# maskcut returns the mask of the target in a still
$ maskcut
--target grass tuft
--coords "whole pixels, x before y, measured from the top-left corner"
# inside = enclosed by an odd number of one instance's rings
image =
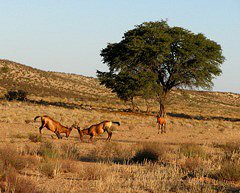
[[[30,141],[35,142],[35,143],[38,142],[42,142],[43,140],[42,135],[38,134],[31,134],[33,133],[29,134],[29,137],[28,137]]]
[[[235,162],[233,162],[225,161],[222,165],[220,170],[217,171],[211,175],[211,177],[217,180],[221,180],[234,181],[240,181],[240,167],[239,163]]]
[[[148,142],[149,143],[144,143],[140,149],[138,150],[137,151],[135,155],[131,160],[133,162],[138,163],[151,162],[155,163],[154,162],[164,161],[163,160],[165,156],[165,147],[158,143]]]
[[[180,153],[189,158],[192,157],[194,158],[197,157],[205,158],[206,157],[206,153],[205,152],[202,148],[201,146],[191,143],[183,143],[185,144],[181,144],[180,147]]]

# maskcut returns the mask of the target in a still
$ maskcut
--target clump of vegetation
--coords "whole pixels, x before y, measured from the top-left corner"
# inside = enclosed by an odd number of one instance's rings
[[[215,178],[213,179],[222,180],[235,181],[239,181],[240,179],[240,166],[238,162],[232,162],[226,161],[222,163],[221,169],[212,174],[211,177]]]
[[[5,98],[10,101],[15,100],[23,101],[27,99],[27,92],[23,90],[11,91],[13,90],[9,91],[5,94]]]
[[[108,173],[107,172],[107,168],[103,166],[105,165],[93,164],[95,165],[87,165],[80,170],[78,174],[79,178],[83,179],[84,180],[97,180],[106,178],[106,177]]]
[[[223,149],[224,153],[224,159],[227,160],[233,161],[234,160],[238,157],[239,157],[240,153],[240,143],[238,142],[229,142],[225,144],[214,144],[214,147],[218,147],[222,149]]]
[[[61,171],[61,166],[60,162],[56,161],[52,161],[52,160],[47,159],[42,163],[40,164],[39,169],[40,172],[45,175],[49,178],[53,178],[58,175]]]
[[[37,145],[29,144],[25,144],[25,145],[21,150],[20,154],[23,155],[37,155],[39,151],[39,146]]]
[[[68,144],[63,144],[61,147],[61,152],[62,152],[61,156],[63,159],[67,159],[78,160],[80,158],[79,151],[76,145]]]
[[[38,155],[43,156],[45,158],[57,158],[59,157],[59,153],[56,148],[57,147],[54,147],[53,143],[48,141],[45,142],[41,144],[39,149],[38,151]]]
[[[32,193],[36,192],[37,187],[35,183],[30,179],[25,177],[21,177],[14,168],[10,167],[5,170],[4,173],[0,173],[2,174],[0,180],[0,191],[3,192],[11,192],[24,193],[29,192],[27,193]]]
[[[133,162],[139,163],[150,162],[157,162],[162,161],[164,160],[166,148],[161,144],[157,143],[149,142],[151,143],[144,143],[141,148],[137,151],[135,155],[131,160]]]
[[[61,164],[61,171],[65,173],[69,173],[67,172],[73,173],[77,173],[79,171],[75,161],[69,160],[65,159],[67,160],[64,160]]]
[[[129,149],[131,148],[121,146],[120,144],[111,142],[112,143],[106,143],[103,145],[97,145],[89,154],[89,159],[96,161],[111,162],[121,162],[121,163],[125,162],[131,158],[133,154],[132,149]]]
[[[202,163],[201,159],[196,157],[189,157],[191,158],[187,158],[184,162],[185,163],[181,164],[181,169],[184,171],[194,172],[200,169],[201,169]]]
[[[229,142],[225,144],[226,145],[219,146],[225,150],[225,152],[232,153],[239,153],[240,155],[240,143],[238,142]]]
[[[27,192],[31,193],[36,191],[36,184],[34,183],[29,179],[24,178],[19,175],[19,170],[21,170],[29,165],[32,160],[23,157],[18,154],[17,150],[12,147],[6,146],[7,147],[2,147],[0,150],[0,192],[16,192],[23,193]]]
[[[204,158],[206,157],[206,153],[205,152],[202,148],[201,146],[195,144],[189,143],[183,143],[185,144],[181,144],[180,147],[180,153],[189,158],[192,157],[199,157]]]
[[[42,142],[43,140],[42,135],[38,134],[34,134],[30,133],[28,139],[29,137],[29,140],[36,143],[37,142]]]
[[[17,150],[12,147],[7,146],[0,148],[0,160],[2,163],[4,167],[11,167],[17,170],[20,170],[24,168],[28,165],[28,161],[20,156],[17,151]]]
[[[2,72],[0,73],[7,73],[11,70],[10,69],[9,67],[5,65],[6,66],[1,67],[0,71]]]
[[[10,137],[21,139],[25,138],[25,136],[23,134],[19,133],[13,135]]]

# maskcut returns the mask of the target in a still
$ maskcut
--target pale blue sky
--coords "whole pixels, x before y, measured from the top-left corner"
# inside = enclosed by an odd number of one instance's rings
[[[5,0],[0,0],[0,58],[7,59],[22,63],[39,69],[55,71],[75,73],[83,75],[96,77],[96,70],[107,70],[107,68],[101,61],[100,53],[101,49],[106,47],[107,43],[119,42],[126,31],[143,22],[160,20],[167,18],[170,26],[179,26],[190,30],[195,33],[203,33],[209,38],[219,43],[222,47],[226,62],[222,65],[223,75],[214,81],[215,85],[213,90],[218,91],[227,91],[240,93],[240,50],[239,46],[240,42],[240,0],[77,0],[13,0],[9,1]]]

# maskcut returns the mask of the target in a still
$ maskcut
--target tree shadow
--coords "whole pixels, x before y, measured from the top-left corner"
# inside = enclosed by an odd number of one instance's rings
[[[127,115],[146,116],[156,116],[157,114],[157,112],[146,112],[141,110],[135,111],[134,111],[127,109],[120,109],[108,107],[96,107],[89,105],[71,103],[61,102],[51,102],[43,100],[39,100],[25,99],[25,100],[21,102],[27,102],[29,103],[42,105],[47,106],[54,106],[61,107],[69,109],[79,109],[88,110],[105,111],[119,113],[123,113]],[[219,116],[211,116],[191,115],[183,113],[167,113],[168,116],[173,117],[185,119],[204,120],[220,120],[232,122],[240,122],[240,118],[236,118]],[[0,98],[0,100],[7,100],[4,98]]]
[[[172,117],[174,117],[186,119],[204,120],[220,120],[234,122],[240,122],[240,118],[234,118],[219,116],[211,116],[207,117],[201,116],[188,115],[183,113],[168,113],[166,114]]]

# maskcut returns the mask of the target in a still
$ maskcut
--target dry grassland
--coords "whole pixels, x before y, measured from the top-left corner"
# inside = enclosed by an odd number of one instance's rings
[[[240,192],[240,95],[231,93],[205,92],[174,90],[170,96],[167,108],[167,133],[158,135],[155,115],[158,107],[154,101],[146,101],[139,99],[135,101],[140,111],[135,113],[129,112],[130,104],[121,101],[107,89],[100,85],[96,79],[77,75],[43,71],[13,62],[5,60],[0,60],[0,99],[9,89],[21,89],[28,92],[28,101],[23,102],[0,100],[0,192],[39,192],[44,193],[57,192],[61,193],[70,192],[137,192],[141,193],[146,192],[154,193],[159,192],[202,192],[206,193],[213,192]],[[52,137],[52,133],[46,129],[42,129],[43,135],[39,135],[38,129],[41,124],[39,120],[36,122],[32,121],[36,115],[47,115],[67,126],[78,122],[82,129],[104,120],[119,121],[122,125],[112,127],[113,134],[111,142],[106,142],[107,134],[99,135],[92,144],[88,142],[89,136],[84,136],[84,142],[80,142],[77,130],[73,130],[69,138],[58,140],[56,136]]]
[[[158,135],[155,117],[121,112],[103,112],[93,110],[69,109],[61,107],[36,105],[24,102],[10,102],[3,100],[0,103],[0,156],[1,190],[9,192],[108,192],[235,192],[239,191],[240,181],[240,151],[239,147],[240,122],[235,122],[220,120],[206,120],[188,119],[168,116],[167,134]],[[69,139],[64,138],[60,140],[51,138],[52,133],[44,128],[42,137],[38,135],[38,129],[40,122],[33,122],[33,118],[37,115],[44,115],[46,114],[68,126],[76,122],[83,128],[104,120],[121,121],[121,126],[112,128],[113,132],[112,142],[105,142],[107,133],[97,137],[94,143],[88,143],[89,136],[85,136],[83,143],[79,142],[78,134],[76,130],[72,132]],[[233,111],[225,116],[231,117]],[[234,117],[240,114],[236,113]]]

